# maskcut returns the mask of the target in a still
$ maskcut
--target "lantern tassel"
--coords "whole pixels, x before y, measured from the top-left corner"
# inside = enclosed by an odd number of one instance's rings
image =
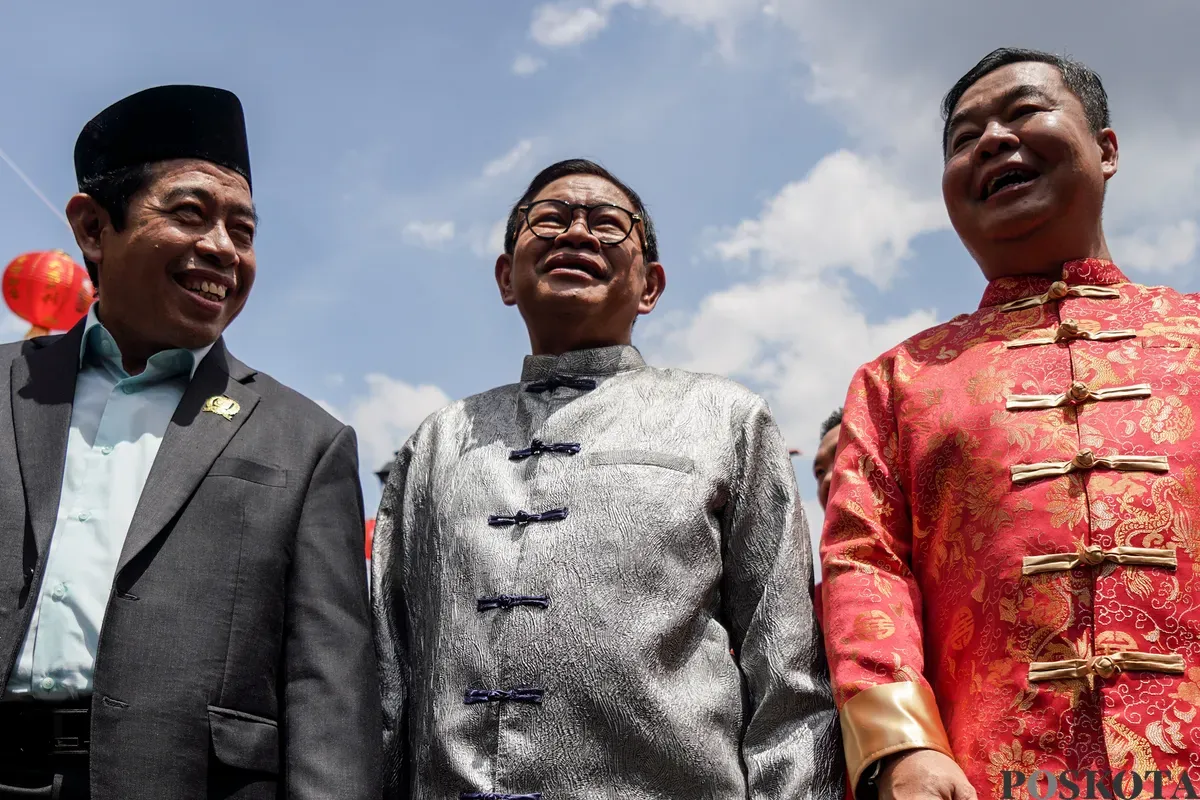
[[[47,335],[51,332],[47,329],[36,325],[33,325],[24,338],[26,340],[41,336]]]

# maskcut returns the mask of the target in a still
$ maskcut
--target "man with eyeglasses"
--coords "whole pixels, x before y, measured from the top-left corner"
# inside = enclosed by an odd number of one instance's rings
[[[635,319],[653,311],[666,283],[652,223],[638,194],[592,161],[557,163],[538,174],[509,216],[504,250],[494,269],[502,300],[523,316],[532,343],[518,382],[462,400],[428,418],[397,455],[379,510],[373,557],[373,597],[385,698],[386,796],[477,800],[841,798],[843,789],[840,739],[810,598],[812,575],[809,539],[787,451],[763,399],[721,377],[648,367],[630,341]]]

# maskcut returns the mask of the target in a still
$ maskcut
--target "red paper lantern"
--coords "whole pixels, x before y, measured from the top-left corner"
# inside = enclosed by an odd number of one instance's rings
[[[74,261],[63,250],[25,253],[11,262],[5,270],[2,283],[4,299],[11,310],[31,324],[32,328],[26,338],[55,330],[68,330],[86,314],[93,300],[93,287],[85,268]]]

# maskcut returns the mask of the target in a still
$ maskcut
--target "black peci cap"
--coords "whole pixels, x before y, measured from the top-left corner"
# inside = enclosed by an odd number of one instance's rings
[[[226,90],[202,86],[172,85],[151,88],[134,94],[108,107],[85,125],[75,145],[74,160],[79,184],[117,170],[171,159],[192,158],[208,161],[238,172],[252,186],[248,144],[243,109],[238,96]]]

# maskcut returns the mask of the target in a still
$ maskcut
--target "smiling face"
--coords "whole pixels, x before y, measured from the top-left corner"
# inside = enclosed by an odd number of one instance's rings
[[[504,254],[497,259],[496,277],[504,304],[517,306],[525,320],[535,354],[558,354],[569,350],[630,343],[632,326],[638,315],[652,311],[666,283],[662,265],[644,262],[642,225],[636,224],[630,236],[618,244],[606,245],[589,229],[587,211],[556,209],[543,204],[535,209],[537,216],[548,211],[563,215],[568,228],[550,239],[538,237],[522,214],[512,255]],[[530,201],[555,200],[571,205],[609,205],[634,210],[631,201],[615,184],[598,176],[578,174],[552,181]],[[593,229],[602,231],[607,223],[602,212],[592,214]]]
[[[1066,87],[1056,66],[1033,61],[1006,65],[983,76],[964,93],[949,121],[942,193],[953,226],[988,278],[1045,272],[1072,258],[1108,257],[1100,224],[1105,182],[1117,172],[1117,142],[1112,130],[1091,131],[1082,102]]]
[[[197,349],[212,344],[243,309],[254,281],[256,266],[254,248],[256,218],[248,184],[240,174],[203,160],[175,160],[153,165],[148,183],[130,199],[124,227],[117,232],[105,211],[88,195],[75,195],[67,206],[83,255],[97,264],[100,278],[99,314],[129,360],[141,361],[159,350],[175,348]]]

